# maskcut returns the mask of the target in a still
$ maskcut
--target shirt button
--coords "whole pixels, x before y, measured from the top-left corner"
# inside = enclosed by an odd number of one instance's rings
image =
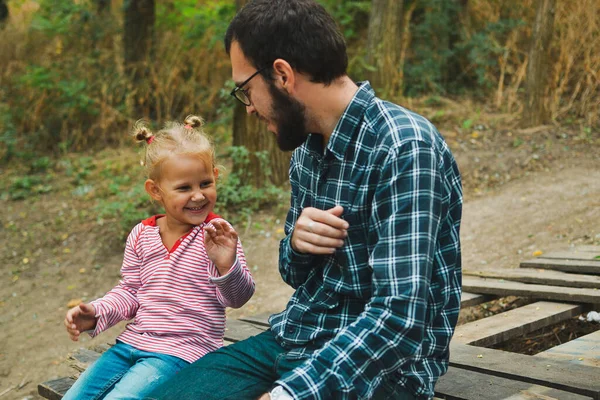
[[[295,332],[295,328],[293,327],[288,327],[287,332],[291,334],[293,334]]]

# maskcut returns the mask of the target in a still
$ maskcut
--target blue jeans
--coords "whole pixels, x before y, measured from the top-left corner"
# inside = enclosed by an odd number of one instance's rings
[[[81,375],[65,395],[62,400],[92,400],[103,399],[107,400],[128,399],[138,399],[142,398],[159,385],[173,376],[180,370],[189,363],[177,357],[163,354],[139,350],[127,344],[117,341],[116,345],[108,350]]]
[[[304,360],[292,359],[288,358],[285,350],[275,340],[270,330],[235,344],[226,346],[206,355],[186,368],[150,393],[146,400],[253,400],[270,390],[277,379],[302,364]],[[377,400],[413,400],[416,398],[403,388],[390,389],[381,386],[376,392],[372,399]]]

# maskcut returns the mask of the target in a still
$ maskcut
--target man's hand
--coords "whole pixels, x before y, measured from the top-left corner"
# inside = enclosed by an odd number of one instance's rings
[[[269,393],[266,393],[264,394],[257,399],[258,400],[270,400],[271,398]]]
[[[310,207],[304,208],[297,221],[292,235],[291,242],[293,249],[301,253],[305,253],[318,255],[325,254],[331,254],[335,252],[337,248],[342,247],[347,236],[348,222],[340,218],[344,210],[340,205],[327,210],[321,210]]]
[[[67,313],[64,322],[65,325],[70,338],[74,341],[78,341],[81,332],[95,328],[96,324],[95,310],[94,305],[82,303],[81,304],[70,309]]]

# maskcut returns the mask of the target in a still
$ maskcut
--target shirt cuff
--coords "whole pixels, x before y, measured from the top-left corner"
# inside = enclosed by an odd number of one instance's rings
[[[227,273],[227,274],[219,276],[211,276],[210,279],[211,282],[217,284],[221,284],[226,282],[234,277],[239,274],[242,268],[241,269],[241,264],[236,255],[236,259],[234,262],[232,266]]]

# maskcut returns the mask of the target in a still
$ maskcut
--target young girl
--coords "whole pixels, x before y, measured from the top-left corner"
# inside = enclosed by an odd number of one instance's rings
[[[68,311],[64,322],[71,340],[77,341],[80,333],[88,330],[92,338],[122,320],[133,319],[114,345],[83,373],[63,399],[107,399],[142,398],[156,386],[202,356],[222,346],[225,326],[225,307],[239,308],[248,301],[254,292],[254,282],[247,268],[243,251],[235,230],[224,220],[212,212],[217,196],[215,182],[219,171],[215,168],[213,147],[201,128],[202,119],[190,115],[184,124],[171,123],[154,135],[144,125],[137,125],[134,131],[136,139],[147,144],[144,162],[148,178],[145,183],[146,192],[164,207],[166,214],[153,216],[134,227],[127,240],[120,283],[103,297],[88,304],[81,304]]]

